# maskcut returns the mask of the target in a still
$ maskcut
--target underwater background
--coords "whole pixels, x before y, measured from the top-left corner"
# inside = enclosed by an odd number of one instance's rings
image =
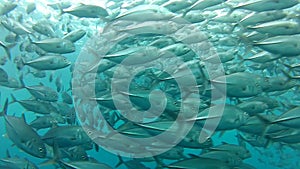
[[[194,166],[199,164],[203,168],[219,168],[296,169],[300,167],[299,159],[300,131],[299,85],[300,25],[300,6],[297,0],[252,0],[248,1],[238,0],[171,0],[144,0],[106,1],[102,0],[70,1],[57,1],[45,0],[41,1],[21,0],[17,1],[1,0],[0,9],[0,38],[1,42],[0,53],[0,108],[1,112],[0,117],[0,168],[7,168],[140,168],[202,168]],[[180,107],[178,103],[191,95],[182,96],[180,92],[189,92],[199,94],[199,103],[196,116],[192,116],[198,128],[190,130],[200,131],[195,136],[187,135],[180,139],[188,138],[186,142],[177,145],[171,140],[166,144],[174,144],[176,153],[147,160],[138,158],[120,157],[117,154],[128,153],[128,149],[136,147],[125,144],[125,149],[116,154],[111,152],[109,146],[115,142],[122,144],[128,140],[109,140],[102,148],[101,140],[110,139],[105,125],[109,125],[124,135],[137,138],[154,136],[165,131],[165,126],[155,122],[175,122]],[[147,111],[154,103],[163,102],[160,97],[155,101],[148,101],[151,90],[159,90],[167,93],[166,110],[162,111],[162,117],[153,120],[139,121],[137,126],[121,115],[121,110],[112,105],[112,78],[122,87],[125,83],[121,80],[130,80],[129,93],[121,91],[121,104],[124,95],[129,97],[133,107],[140,111]],[[205,120],[211,121],[213,130],[209,145],[198,143],[197,139]],[[221,105],[224,113],[220,115],[218,123],[205,113],[210,107]],[[188,75],[179,68],[190,68],[195,80],[179,89],[180,82],[173,79],[179,78],[183,81],[189,81]],[[38,141],[30,139],[30,135],[36,135],[46,153],[39,158],[34,149]],[[141,66],[144,70],[136,69],[134,77],[127,76],[132,69],[152,61],[154,69]],[[133,57],[130,68],[115,69],[127,57]],[[101,119],[97,113],[96,108],[89,104],[90,100],[96,100],[103,115]],[[176,78],[170,78],[172,73],[165,74],[157,69],[167,70],[169,64]],[[199,162],[182,164],[176,162],[200,158]],[[91,134],[79,129],[81,125],[94,129]],[[49,111],[39,112],[31,110],[40,106]],[[100,57],[104,63],[98,64],[99,60],[88,60],[88,58]],[[218,149],[219,145],[233,145],[237,149],[226,147]],[[44,121],[32,122],[41,117],[50,117]],[[94,136],[105,127],[101,137]],[[29,106],[24,106],[24,100],[31,102]],[[94,88],[89,87],[89,82],[95,82]],[[78,128],[60,128],[63,126],[74,126]],[[160,66],[159,58],[166,58]],[[47,133],[54,128],[59,128],[53,133]],[[210,95],[216,90],[216,99]],[[19,163],[14,158],[26,160]],[[86,59],[91,63],[86,63],[80,59]],[[97,75],[89,77],[91,71]],[[182,62],[176,61],[175,57],[180,58]],[[25,115],[25,123],[20,122]],[[25,136],[18,132],[24,130]],[[223,82],[219,77],[226,77]],[[110,122],[103,124],[103,119]],[[219,154],[210,152],[227,152]],[[17,121],[10,117],[18,117]],[[195,147],[187,146],[194,143]],[[164,150],[163,146],[156,149]],[[118,77],[113,77],[115,71]],[[243,151],[250,153],[249,157]]]

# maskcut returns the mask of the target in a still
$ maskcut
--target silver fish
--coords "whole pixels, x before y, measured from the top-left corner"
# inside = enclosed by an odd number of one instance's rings
[[[273,21],[277,20],[282,19],[287,16],[283,11],[268,11],[264,12],[254,12],[244,17],[244,18],[240,20],[239,24],[240,24],[245,27],[250,25],[254,25],[267,22]]]
[[[70,41],[74,43],[75,42],[81,39],[86,33],[87,32],[81,29],[77,29],[79,30],[75,30],[65,35],[62,39],[65,39]]]
[[[57,92],[52,89],[52,88],[42,85],[36,85],[34,86],[25,86],[26,89],[37,99],[39,99],[45,101],[56,101],[58,100],[58,96]]]
[[[47,52],[56,53],[60,54],[71,53],[75,51],[75,46],[71,41],[64,39],[56,38],[52,38],[50,39],[46,39],[39,41],[37,41],[31,42],[36,45],[40,48]]]
[[[8,103],[7,99],[5,105],[4,110],[4,114],[6,130],[8,136],[16,145],[18,147],[29,154],[36,157],[41,158],[45,158],[46,156],[46,149],[44,144],[39,135],[26,123],[24,115],[20,118],[21,117],[9,116],[7,114],[7,109]]]
[[[105,17],[109,15],[107,11],[103,8],[99,6],[93,5],[80,4],[79,6],[75,6],[65,9],[61,9],[62,11],[62,13],[66,13],[71,14],[78,17],[93,18],[98,18]]]
[[[13,10],[18,6],[18,4],[11,1],[3,1],[5,2],[1,3],[0,8],[0,15],[5,15],[12,11]]]
[[[255,26],[251,26],[247,27],[249,29],[257,31],[257,32],[266,33],[270,35],[276,36],[281,35],[292,35],[300,33],[300,25],[298,22],[294,21],[288,21],[290,20],[284,21],[284,20],[282,21],[274,21],[261,24]]]
[[[23,62],[24,65],[27,65],[34,68],[38,70],[55,70],[64,68],[70,65],[71,63],[66,57],[59,55],[45,55],[47,56],[42,56],[38,58],[34,59],[30,61]]]
[[[247,2],[243,2],[233,7],[233,9],[245,9],[258,12],[261,12],[273,10],[279,10],[289,8],[294,6],[298,4],[299,3],[298,0],[288,0],[290,1],[282,0],[251,0]]]
[[[47,144],[53,146],[54,144],[58,144],[56,145],[61,148],[66,147],[71,147],[85,144],[91,142],[91,140],[87,134],[85,132],[82,127],[78,126],[59,126],[61,127],[56,127],[49,130],[48,131],[41,139]]]

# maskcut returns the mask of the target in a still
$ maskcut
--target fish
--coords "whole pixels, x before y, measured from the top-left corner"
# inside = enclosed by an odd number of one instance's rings
[[[10,1],[6,1],[2,3],[0,7],[0,15],[3,16],[1,15],[6,15],[10,12],[14,10],[16,7],[17,9],[18,4]]]
[[[58,96],[57,92],[52,89],[52,88],[42,85],[35,85],[33,86],[27,86],[23,87],[26,88],[35,98],[40,100],[54,102],[58,100]]]
[[[273,121],[271,121],[271,124],[277,124],[282,125],[287,127],[296,128],[296,129],[300,127],[299,123],[298,122],[299,118],[300,118],[298,114],[299,114],[300,107],[296,107],[296,108],[290,110],[282,114],[277,118]]]
[[[47,144],[51,146],[53,146],[54,144],[58,144],[56,145],[61,148],[70,147],[81,145],[88,143],[92,142],[91,141],[90,137],[86,134],[82,127],[78,126],[60,126],[52,128],[46,132],[44,136],[41,137],[42,140]]]
[[[61,96],[64,102],[65,103],[69,104],[73,104],[73,101],[71,96],[65,91],[64,92],[63,91]]]
[[[226,85],[226,92],[227,96],[232,97],[238,97],[242,98],[243,97],[247,97],[256,96],[262,92],[264,87],[263,78],[257,75],[245,72],[239,72],[237,73],[233,73],[222,77],[218,77],[212,80],[211,81],[213,85],[217,88],[221,88],[221,90],[224,85]],[[219,81],[225,78],[226,83]],[[249,77],[253,77],[250,80]]]
[[[181,160],[176,162],[174,162],[166,166],[166,168],[177,168],[185,169],[183,168],[196,169],[208,169],[212,168],[219,169],[227,169],[232,168],[225,163],[219,160],[215,159],[210,159],[198,157],[197,158],[193,158]]]
[[[260,52],[250,57],[242,59],[245,61],[249,61],[257,63],[264,63],[273,61],[281,58],[281,56],[279,55],[270,53],[266,51],[261,51],[263,52]]]
[[[3,47],[6,53],[8,58],[11,60],[12,59],[11,52],[11,48],[13,48],[16,44],[15,43],[11,44],[5,44],[4,42],[0,41],[0,46]]]
[[[8,100],[6,100],[3,112],[4,116],[5,122],[6,131],[8,136],[18,148],[35,157],[41,158],[45,158],[46,156],[46,150],[44,142],[42,141],[40,136],[27,124],[24,115],[21,117],[9,116],[8,114],[7,116]]]
[[[260,117],[252,116],[248,118],[246,122],[239,127],[238,130],[244,132],[244,133],[248,133],[258,135],[263,135],[263,134],[265,130],[268,126],[268,123],[267,123],[259,118]]]
[[[32,162],[24,158],[12,157],[6,157],[8,158],[4,158],[0,159],[0,166],[1,168],[12,169],[19,169],[23,168],[30,169],[38,169],[38,167]]]
[[[61,13],[67,13],[76,16],[80,18],[104,18],[108,16],[109,15],[106,9],[105,9],[100,6],[94,5],[90,5],[81,3],[80,5],[76,6],[72,6],[66,9],[61,9]]]
[[[191,4],[192,6],[192,2],[191,1],[175,0],[171,0],[173,1],[168,1],[161,5],[163,7],[167,9],[172,12],[177,12],[181,10],[183,10],[190,6]]]
[[[186,13],[186,14],[182,16],[185,20],[191,23],[200,23],[206,20],[206,18],[202,15],[201,14],[198,10],[193,10],[195,11],[190,11]]]
[[[67,58],[61,55],[45,55],[29,61],[23,61],[23,64],[34,68],[38,70],[56,70],[64,68],[70,65],[71,63]]]
[[[13,100],[9,103],[11,104],[16,103],[16,102],[22,105],[26,110],[34,112],[40,114],[46,114],[57,113],[57,110],[53,105],[46,101],[42,101],[33,99],[31,100],[17,100],[14,95],[11,95],[12,99]]]
[[[3,82],[7,82],[8,80],[8,75],[6,71],[1,68],[0,69],[0,81]]]
[[[1,23],[7,30],[12,32],[18,35],[25,35],[32,34],[32,31],[28,28],[22,24],[17,21],[14,20],[10,18],[6,18],[8,19],[3,19],[2,18]]]
[[[160,21],[150,21],[146,22],[140,23],[133,25],[131,25],[123,29],[118,30],[121,32],[124,32],[132,34],[150,33],[155,34],[169,34],[174,33],[181,28],[181,26],[172,21],[166,21],[168,22]]]
[[[48,128],[52,127],[58,124],[62,124],[65,123],[65,119],[59,116],[59,114],[55,113],[51,113],[51,115],[39,116],[37,116],[37,118],[30,122],[29,125],[33,128],[37,130]]]
[[[288,15],[282,11],[275,10],[277,11],[273,11],[257,12],[253,12],[249,14],[240,20],[238,24],[243,25],[241,26],[245,27],[252,25],[255,25],[263,23],[268,23],[266,22],[274,21],[282,19]]]
[[[26,13],[29,14],[36,10],[36,5],[33,1],[32,3],[28,3],[26,9]]]
[[[23,75],[20,75],[19,79],[17,79],[13,77],[8,77],[7,81],[0,81],[0,85],[6,87],[10,88],[19,89],[24,88],[23,79],[22,81]]]
[[[157,5],[139,5],[139,6],[132,8],[129,10],[125,12],[120,14],[114,18],[110,19],[113,21],[125,20],[126,21],[136,21],[140,22],[151,21],[156,21],[169,20],[176,16],[174,14],[166,9],[161,7]]]
[[[74,169],[92,169],[96,168],[107,169],[111,169],[113,168],[107,165],[108,164],[94,162],[84,161],[80,161],[66,162],[61,160],[60,163],[62,166]]]
[[[224,151],[229,152],[236,155],[241,158],[244,159],[250,158],[251,156],[251,155],[250,151],[245,148],[245,147],[239,145],[224,143],[223,144],[212,147],[209,148],[209,151]]]
[[[61,38],[64,39],[68,40],[74,43],[79,40],[86,35],[86,31],[85,31],[81,29],[77,29],[79,30],[75,30],[71,32],[70,32],[63,37]]]
[[[134,49],[126,49],[122,51],[117,52],[112,54],[106,55],[103,58],[119,64],[128,65],[134,65],[147,63],[152,61],[155,60],[160,57],[158,49],[155,47],[150,46],[148,47],[137,47]]]
[[[226,151],[208,151],[210,152],[206,152],[200,155],[199,157],[206,159],[213,159],[221,161],[228,165],[228,166],[233,167],[237,167],[242,164],[242,159],[238,156],[230,152]]]
[[[288,1],[280,0],[253,0],[246,2],[242,2],[237,5],[233,6],[233,9],[244,9],[252,11],[261,12],[275,10],[279,10],[289,8],[294,6],[298,4],[299,2],[296,0],[291,0],[287,2]]]
[[[246,112],[250,115],[252,116],[253,115],[260,113],[262,113],[268,109],[268,105],[265,103],[261,101],[245,101],[239,104],[237,104],[237,108],[238,107]]]
[[[278,21],[276,21],[268,22],[253,26],[248,26],[247,28],[258,32],[268,34],[273,36],[284,35],[294,35],[300,33],[300,26],[299,22],[287,20],[288,21],[280,20]]]
[[[200,1],[195,1],[191,6],[186,9],[185,13],[186,13],[192,10],[202,10],[207,8],[210,7],[220,4],[226,1],[222,0],[198,0]]]
[[[280,54],[282,56],[296,56],[300,54],[300,50],[299,45],[300,47],[299,41],[296,40],[300,35],[295,35],[292,37],[287,35],[283,35],[281,36],[277,36],[268,38],[258,42],[254,43],[254,45],[260,47],[260,48],[272,53],[276,54]],[[289,49],[290,50],[285,50],[285,49]]]
[[[70,41],[65,39],[57,38],[49,38],[51,39],[46,39],[39,41],[32,41],[31,39],[31,43],[34,44],[43,50],[47,52],[61,54],[71,53],[75,51],[75,45]]]
[[[219,113],[214,111],[222,110],[222,105],[215,105],[210,108],[208,108],[198,113],[197,117],[196,118],[192,118],[191,120],[195,120],[196,125],[198,125],[202,127],[208,127],[210,128],[215,126],[217,131],[222,131],[227,130],[236,129],[245,123],[249,117],[249,116],[246,112],[235,106],[231,105],[225,105],[224,109],[222,114],[217,114]],[[218,124],[216,127],[215,125],[216,120],[219,120]],[[214,113],[209,114],[210,109]]]
[[[53,29],[52,25],[50,24],[46,21],[40,21],[38,22],[34,24],[33,23],[32,29],[37,32],[43,35],[50,37],[55,37],[56,35],[55,36],[55,31]]]

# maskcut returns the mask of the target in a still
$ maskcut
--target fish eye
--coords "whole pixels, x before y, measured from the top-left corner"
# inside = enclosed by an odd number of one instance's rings
[[[39,150],[39,152],[44,152],[44,149],[40,147]]]

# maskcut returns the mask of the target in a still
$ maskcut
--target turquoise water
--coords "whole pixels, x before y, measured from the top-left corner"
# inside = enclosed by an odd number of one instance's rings
[[[151,114],[137,124],[140,128],[144,122],[167,121],[175,121],[180,107],[174,102],[179,102],[194,95],[179,95],[185,92],[193,93],[203,106],[196,110],[196,115],[211,106],[229,104],[235,108],[232,114],[241,112],[238,104],[256,96],[264,96],[280,103],[276,108],[267,107],[257,116],[265,126],[265,131],[274,119],[268,119],[273,115],[277,118],[282,114],[299,106],[299,82],[296,67],[289,67],[284,65],[299,65],[299,55],[285,57],[283,49],[276,53],[271,50],[257,47],[257,43],[271,37],[282,36],[268,28],[265,33],[259,33],[263,38],[252,39],[246,36],[252,33],[254,28],[243,27],[239,22],[254,11],[246,9],[234,9],[223,3],[207,8],[198,10],[198,17],[205,17],[204,21],[187,22],[191,4],[172,12],[173,7],[167,6],[167,1],[118,1],[112,2],[97,1],[83,2],[101,6],[107,11],[107,15],[99,12],[96,18],[77,16],[68,10],[69,6],[81,5],[76,2],[61,4],[50,7],[55,1],[14,1],[18,6],[5,14],[1,15],[0,39],[6,47],[15,44],[8,50],[13,58],[9,59],[4,47],[0,47],[0,59],[7,58],[0,67],[4,70],[10,78],[15,78],[26,85],[15,88],[0,85],[0,108],[3,109],[6,99],[9,101],[7,115],[21,117],[24,113],[27,125],[35,119],[50,113],[40,114],[24,108],[18,103],[12,103],[12,95],[18,100],[35,100],[43,102],[41,98],[37,98],[25,87],[37,85],[48,86],[58,94],[58,101],[46,102],[48,105],[63,104],[69,108],[73,108],[76,115],[71,123],[68,112],[60,111],[56,114],[49,114],[55,117],[61,117],[65,120],[62,124],[54,122],[50,127],[36,131],[41,138],[52,128],[64,126],[82,126],[86,129],[92,126],[92,137],[94,142],[89,141],[94,148],[84,150],[88,155],[90,163],[95,159],[99,163],[103,163],[115,169],[119,161],[118,156],[111,151],[116,146],[113,141],[121,145],[125,144],[125,149],[116,154],[127,155],[123,159],[125,163],[133,159],[127,156],[135,157],[135,144],[124,139],[112,140],[99,145],[98,151],[96,144],[111,137],[105,132],[109,132],[109,125],[103,124],[103,120],[111,120],[110,126],[120,132],[129,131],[131,126],[127,128],[121,125],[131,122],[128,118],[136,109],[140,113],[154,107],[155,113],[162,113],[160,118]],[[215,146],[227,144],[239,145],[250,151],[251,157],[242,160],[243,163],[250,164],[259,169],[263,168],[272,169],[299,169],[299,146],[300,140],[290,143],[276,140],[270,136],[261,136],[253,134],[254,138],[262,137],[269,143],[262,147],[238,140],[237,135],[250,136],[238,128],[245,124],[250,117],[249,112],[243,110],[235,121],[225,122],[225,128],[232,124],[242,123],[234,128],[213,131],[212,137],[213,145],[203,148],[190,148],[186,146],[179,146],[170,140],[166,144],[182,149],[181,158],[171,160],[163,157],[157,157],[163,161],[161,165],[166,166],[177,161],[192,158],[189,154],[200,156]],[[232,96],[230,92],[240,95],[239,85],[246,82],[233,79],[233,83],[237,83],[236,91],[227,85],[227,99],[224,93],[220,94],[224,85],[219,88],[210,84],[215,78],[234,74],[238,72],[246,72],[267,79],[282,77],[276,83],[284,82],[281,86],[294,81],[293,85],[283,90],[266,91],[277,84],[266,84],[272,86],[263,88],[264,83],[254,85],[255,89],[249,89],[251,96],[244,97]],[[55,146],[47,146],[47,156],[40,159],[25,152],[12,141],[7,134],[5,117],[1,116],[0,121],[1,144],[0,159],[8,158],[7,149],[10,156],[29,160],[41,168],[52,168],[59,167],[60,160],[68,162],[72,162],[71,158],[56,158],[51,152]],[[54,38],[61,39],[70,32],[80,29],[84,31],[85,35],[75,42],[69,42],[75,45],[75,51],[62,53],[57,52],[61,46],[54,46],[55,51],[48,51],[50,44],[44,48],[44,52],[39,53],[37,48],[39,40]],[[50,55],[62,55],[72,64],[53,70],[38,70],[27,61]],[[120,89],[125,88],[128,82],[129,90],[115,93],[123,105],[132,106],[128,116],[121,114],[122,110],[105,105],[101,100],[112,99],[112,81]],[[299,3],[291,8],[277,10],[288,15],[278,20],[293,22],[299,18]],[[246,60],[253,55],[267,50],[273,58],[279,54],[279,58],[261,63]],[[44,26],[48,24],[54,35],[47,35],[40,33],[33,29],[33,25],[44,20]],[[122,65],[124,58],[113,58],[114,55],[133,58],[130,63],[132,67],[121,67],[119,71],[117,65]],[[131,19],[126,20],[127,12],[135,8],[146,8]],[[139,134],[150,137],[146,127],[144,131],[138,130],[128,135],[134,138],[141,138]],[[74,104],[66,104],[61,96],[64,91],[73,97]],[[155,7],[164,14],[153,15],[154,21],[147,17],[148,7],[152,13]],[[167,95],[152,95],[154,99],[149,99],[150,90],[163,91]],[[154,145],[148,145],[140,149],[140,154],[151,152]],[[156,161],[140,162],[150,168],[156,168]],[[219,56],[214,63],[204,60],[215,54]],[[96,65],[97,82],[93,81],[93,73],[89,72]],[[6,21],[17,24],[11,31],[5,25]],[[30,3],[34,3],[36,7],[31,13],[26,12]],[[162,133],[165,126],[155,126],[159,128],[152,136]],[[134,166],[121,165],[117,168],[140,168],[137,163]],[[218,16],[229,15],[238,17],[218,20]],[[160,103],[166,103],[167,109],[158,112]],[[175,44],[186,44],[172,50],[167,47]],[[124,104],[122,96],[127,96],[132,104]],[[297,132],[299,128],[286,126],[281,132],[290,129]],[[84,15],[98,13],[89,9],[85,9]],[[15,32],[18,27],[29,32],[19,34]],[[294,32],[285,35],[296,39],[298,34]],[[0,160],[0,167],[9,168],[8,164]],[[99,61],[100,57],[104,57],[101,61],[112,64],[111,68]],[[76,135],[68,141],[81,140],[80,136]],[[41,163],[54,158],[54,162],[45,165]],[[191,74],[184,72],[184,68],[191,68]],[[215,93],[220,99],[215,99],[209,93]],[[9,41],[8,36],[16,36],[16,39]],[[223,56],[233,58],[226,61],[222,60]],[[164,150],[165,146],[159,145],[157,149]],[[139,48],[141,46],[151,46],[156,48]],[[193,106],[198,102],[193,100],[189,104]],[[217,157],[213,157],[216,163],[221,162]],[[44,69],[50,64],[41,63]],[[258,80],[252,77],[242,77],[246,79]],[[166,37],[173,37],[173,40],[166,41]],[[232,4],[242,3],[239,1],[231,1]],[[22,68],[18,69],[16,64],[21,64]],[[97,103],[92,100],[96,98],[100,98]],[[229,168],[243,168],[237,165]],[[158,20],[154,17],[167,17]],[[188,107],[187,112],[195,110]],[[37,73],[45,75],[39,78]],[[175,76],[175,80],[171,78],[173,72]],[[150,4],[167,7],[150,6]],[[215,130],[218,125],[212,124]],[[219,167],[228,164],[220,163]],[[246,86],[252,88],[250,82]],[[178,0],[179,4],[186,2]],[[99,113],[99,109],[102,113],[103,119]],[[164,98],[171,100],[167,103]],[[9,0],[4,4],[11,4]],[[197,83],[197,90],[193,88]],[[161,44],[156,41],[163,40]],[[3,5],[0,10],[5,10]],[[289,50],[295,50],[292,46]],[[95,82],[95,86],[89,84]],[[57,109],[63,106],[57,105]],[[254,139],[254,143],[260,142]],[[62,89],[57,91],[58,86]],[[258,90],[257,94],[252,93]]]

